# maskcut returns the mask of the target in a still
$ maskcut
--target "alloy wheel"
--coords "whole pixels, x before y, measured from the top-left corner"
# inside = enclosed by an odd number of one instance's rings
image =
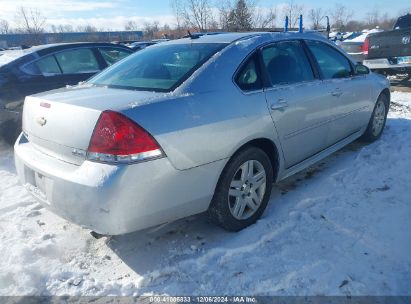
[[[265,170],[262,164],[256,160],[248,160],[239,167],[234,175],[230,185],[228,196],[228,202],[230,211],[234,218],[241,220],[249,219],[259,208],[262,202],[266,189],[266,178],[267,178]]]

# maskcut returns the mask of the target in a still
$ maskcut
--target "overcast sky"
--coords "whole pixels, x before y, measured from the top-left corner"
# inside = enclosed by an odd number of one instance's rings
[[[173,26],[175,22],[172,13],[169,0],[0,0],[0,19],[5,19],[14,25],[16,10],[19,6],[38,8],[47,18],[48,24],[69,24],[73,26],[89,24],[114,30],[122,30],[126,21],[131,19],[142,25],[144,22],[157,20],[162,24],[166,23]],[[342,0],[338,1],[328,0],[295,0],[295,3],[304,5],[307,9],[315,7],[321,7],[326,10],[332,8],[336,3],[340,3],[355,11],[354,18],[360,19],[365,17],[368,11],[378,9],[383,13],[387,12],[391,16],[396,16],[402,10],[411,8],[411,0]],[[264,0],[257,0],[257,5],[261,7],[278,7],[280,11],[286,1]],[[278,21],[281,25],[283,21]],[[211,0],[215,2],[218,0]]]

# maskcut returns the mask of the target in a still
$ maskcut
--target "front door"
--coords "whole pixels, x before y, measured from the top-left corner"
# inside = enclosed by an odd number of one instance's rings
[[[319,70],[323,79],[323,85],[329,91],[332,102],[330,109],[330,113],[332,121],[330,125],[330,130],[328,134],[327,143],[330,146],[360,130],[366,120],[367,113],[369,113],[369,102],[371,89],[365,75],[355,75],[352,64],[341,52],[325,43],[318,41],[306,41],[307,45],[313,56],[318,64]]]
[[[287,41],[272,44],[262,49],[261,54],[269,85],[265,92],[267,104],[280,139],[287,168],[293,166],[326,148],[326,142],[330,119],[330,106],[332,101],[327,90],[314,72],[301,41]]]

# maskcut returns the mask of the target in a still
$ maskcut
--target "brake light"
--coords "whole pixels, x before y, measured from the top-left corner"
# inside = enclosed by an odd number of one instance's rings
[[[104,111],[100,116],[91,137],[87,154],[88,159],[94,161],[114,163],[128,163],[156,158],[164,156],[160,146],[150,134],[136,123],[122,114],[112,111]]]
[[[366,38],[363,45],[362,44],[361,51],[365,54],[363,55],[368,55],[369,51],[369,40],[370,39]]]

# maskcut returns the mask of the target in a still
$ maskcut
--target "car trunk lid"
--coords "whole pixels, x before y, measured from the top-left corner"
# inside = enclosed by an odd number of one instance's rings
[[[160,96],[161,93],[124,90],[94,87],[78,87],[72,88],[62,89],[27,97],[25,101],[23,113],[23,131],[28,140],[37,148],[43,152],[51,156],[67,162],[79,165],[85,160],[87,150],[93,131],[102,111],[107,110],[120,111],[131,106],[139,105]]]
[[[349,54],[361,54],[363,53],[363,49],[362,48],[364,43],[362,42],[344,42],[340,45],[342,49],[343,49]]]

